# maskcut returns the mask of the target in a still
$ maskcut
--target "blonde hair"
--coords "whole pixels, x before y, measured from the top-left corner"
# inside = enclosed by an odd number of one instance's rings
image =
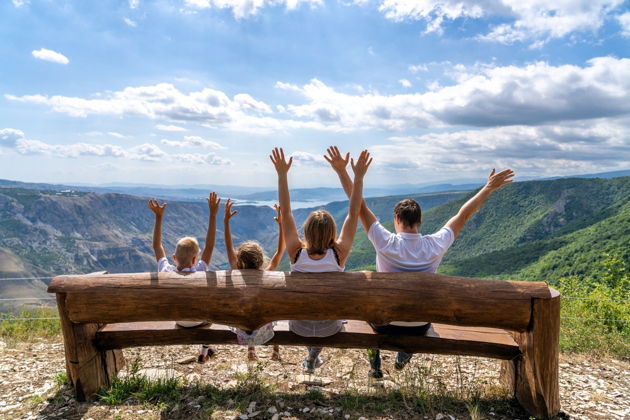
[[[334,246],[336,235],[336,224],[334,219],[330,213],[324,210],[316,210],[311,213],[304,222],[303,226],[305,246],[309,254],[322,254]]]
[[[260,244],[254,241],[248,241],[241,244],[236,251],[237,263],[237,269],[255,269],[262,270],[265,263],[265,258],[263,250]]]
[[[195,238],[191,237],[185,237],[180,239],[177,243],[175,252],[175,256],[177,260],[178,266],[183,266],[192,265],[193,258],[197,256],[199,252],[199,246],[198,242]]]

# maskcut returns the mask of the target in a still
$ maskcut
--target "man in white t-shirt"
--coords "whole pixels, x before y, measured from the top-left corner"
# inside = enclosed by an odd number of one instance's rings
[[[511,182],[514,173],[510,168],[498,173],[493,169],[490,174],[486,185],[462,206],[457,214],[453,217],[438,231],[431,235],[419,234],[421,222],[421,210],[419,204],[411,199],[402,200],[394,207],[394,225],[396,233],[392,233],[382,226],[363,200],[360,215],[361,223],[376,251],[376,267],[378,272],[428,272],[435,273],[444,255],[452,244],[467,221],[482,205],[494,191]],[[387,325],[372,325],[377,332],[401,335],[422,335],[430,328],[430,322],[408,322],[394,321]],[[324,156],[338,174],[347,195],[352,188],[352,181],[345,170],[349,160],[349,154],[342,156],[337,147],[332,146],[327,149],[328,155]],[[376,379],[382,378],[380,351],[376,348],[368,351],[371,368],[369,376]],[[410,360],[413,355],[400,352],[396,356],[395,369],[402,369]]]

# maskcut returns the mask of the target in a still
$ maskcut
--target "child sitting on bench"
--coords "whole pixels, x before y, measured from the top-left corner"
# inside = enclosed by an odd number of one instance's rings
[[[215,192],[212,192],[207,199],[209,210],[209,219],[208,226],[204,248],[200,259],[198,261],[199,245],[196,239],[192,237],[185,237],[180,239],[177,243],[175,252],[172,256],[175,265],[169,263],[164,249],[162,243],[162,222],[163,216],[167,203],[160,204],[156,199],[149,200],[148,205],[149,209],[155,213],[155,222],[153,234],[153,247],[158,265],[157,272],[184,272],[207,271],[210,263],[215,242],[216,228],[216,219],[220,201]],[[198,361],[203,362],[216,353],[216,350],[206,346],[201,346],[198,356]],[[207,322],[201,321],[176,321],[179,326],[190,328],[207,324]]]
[[[230,219],[239,212],[236,210],[232,211],[233,202],[228,198],[224,208],[224,239],[229,263],[232,269],[251,269],[262,270],[265,262],[265,256],[261,245],[254,241],[247,241],[243,243],[235,250],[233,245],[230,227]],[[254,344],[262,344],[273,338],[273,323],[270,323],[248,334],[244,331],[237,329],[232,329],[236,333],[241,344],[248,344],[248,360],[253,361],[257,360]],[[282,217],[279,205],[273,205],[277,214],[274,220],[279,224],[279,232],[277,250],[267,265],[264,270],[276,270],[281,260],[285,248],[282,227]],[[274,344],[271,359],[278,361],[280,360],[279,346]]]

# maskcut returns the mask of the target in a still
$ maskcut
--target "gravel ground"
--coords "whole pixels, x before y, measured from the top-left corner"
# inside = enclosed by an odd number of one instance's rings
[[[229,400],[222,406],[208,410],[201,398],[187,397],[186,391],[177,406],[168,409],[161,405],[129,401],[119,405],[107,405],[101,402],[80,403],[75,400],[70,389],[58,380],[65,370],[63,343],[52,341],[7,344],[0,341],[0,419],[166,419],[170,418],[265,419],[337,418],[342,419],[406,419],[411,418],[445,420],[466,418],[481,419],[520,419],[529,417],[506,394],[497,381],[501,362],[489,359],[430,355],[418,355],[401,373],[392,368],[394,353],[384,352],[385,380],[375,383],[367,380],[368,365],[364,351],[357,350],[324,349],[323,356],[327,361],[313,377],[303,375],[300,364],[305,352],[303,348],[287,347],[281,349],[282,362],[270,361],[270,348],[259,348],[259,363],[246,363],[246,350],[238,346],[220,346],[216,356],[203,365],[192,361],[196,351],[195,346],[176,346],[126,349],[124,353],[127,361],[138,360],[141,372],[148,376],[181,378],[187,389],[196,384],[211,385],[228,392],[248,375],[254,375],[273,388],[272,396],[259,401],[248,400],[243,408],[243,402]],[[630,362],[577,355],[561,355],[560,374],[561,418],[584,419],[630,419]],[[392,395],[407,394],[411,390],[434,403],[427,405],[403,398],[393,402]]]

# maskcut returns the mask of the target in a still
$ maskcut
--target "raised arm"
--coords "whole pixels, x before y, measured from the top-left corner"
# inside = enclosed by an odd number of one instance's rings
[[[351,165],[355,176],[349,204],[348,215],[343,225],[337,242],[338,254],[341,266],[344,266],[347,259],[350,253],[355,235],[362,201],[363,179],[372,160],[367,150],[361,152],[356,164],[351,159]]]
[[[492,193],[507,184],[512,182],[512,179],[516,173],[510,169],[506,169],[498,173],[495,173],[495,169],[492,169],[485,186],[462,206],[457,214],[448,221],[445,226],[453,229],[455,239],[465,224],[475,212],[479,210],[485,201],[489,198]]]
[[[339,177],[341,184],[348,198],[350,199],[353,187],[353,182],[347,172],[346,168],[350,158],[348,152],[344,158],[336,146],[330,146],[327,150],[328,155],[324,155],[324,157],[331,165]],[[376,217],[366,204],[365,200],[362,198],[359,218],[366,233],[366,235],[373,223],[377,221]]]
[[[229,198],[224,207],[224,217],[223,221],[224,227],[224,240],[229,264],[231,269],[237,269],[238,267],[237,259],[235,251],[233,245],[230,227],[230,219],[239,212],[236,210],[232,211],[232,207],[233,203]]]
[[[158,261],[166,256],[162,243],[161,237],[162,235],[162,220],[163,216],[167,203],[159,204],[158,200],[154,199],[148,201],[148,205],[149,209],[154,212],[155,216],[155,220],[153,234],[153,239],[152,243],[156,259]]]
[[[278,188],[279,204],[282,210],[282,227],[287,251],[291,260],[302,246],[302,242],[300,241],[296,225],[292,213],[291,208],[287,174],[292,164],[292,157],[287,162],[282,148],[274,148],[270,157],[278,175]]]
[[[285,247],[285,243],[283,235],[281,207],[275,203],[274,208],[277,214],[274,219],[278,224],[279,228],[278,239],[278,243],[276,252],[271,259],[266,269],[271,271],[276,270],[282,258],[284,251]]]
[[[217,217],[220,201],[220,199],[215,192],[212,192],[207,199],[209,210],[209,217],[208,226],[205,243],[201,258],[208,266],[211,260],[212,255],[215,243],[216,233]]]

